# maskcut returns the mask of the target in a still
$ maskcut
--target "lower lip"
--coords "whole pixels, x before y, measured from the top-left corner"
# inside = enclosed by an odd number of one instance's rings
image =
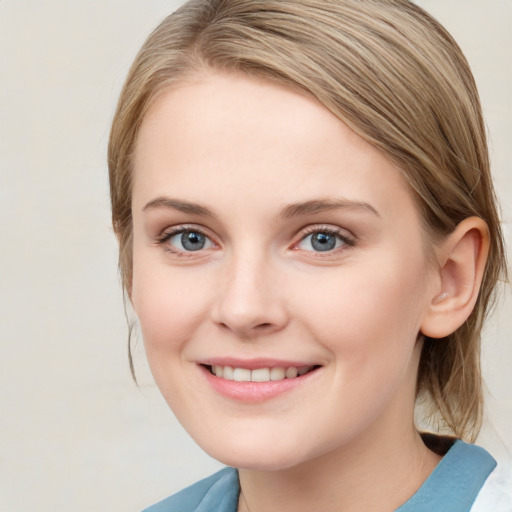
[[[204,366],[200,365],[201,370],[209,384],[216,392],[228,398],[238,401],[248,403],[260,403],[297,388],[303,385],[317,374],[320,369],[316,369],[304,375],[289,379],[284,379],[276,381],[258,382],[241,382],[223,379],[215,376]]]

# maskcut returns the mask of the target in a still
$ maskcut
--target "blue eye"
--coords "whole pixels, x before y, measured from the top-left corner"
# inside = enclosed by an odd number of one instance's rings
[[[200,232],[195,230],[182,230],[177,232],[168,234],[163,241],[167,243],[174,250],[178,252],[191,252],[198,251],[212,247],[213,243],[207,236]]]
[[[319,252],[328,252],[343,246],[344,245],[353,245],[346,238],[334,232],[323,230],[321,231],[316,231],[305,236],[299,243],[297,247],[301,250]]]

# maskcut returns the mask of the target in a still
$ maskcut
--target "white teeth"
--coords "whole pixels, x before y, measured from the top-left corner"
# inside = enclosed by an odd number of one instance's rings
[[[270,369],[268,368],[261,368],[263,369],[258,369],[252,370],[251,375],[251,381],[254,382],[268,382],[270,379]]]
[[[265,382],[282,380],[286,378],[290,379],[304,375],[313,369],[313,366],[293,367],[283,368],[285,367],[262,368],[252,370],[244,368],[235,368],[228,366],[213,365],[211,368],[212,373],[218,377],[227,380],[233,380],[239,382]]]
[[[284,368],[276,367],[275,367],[270,370],[270,378],[272,381],[283,380],[285,377],[285,372]]]
[[[233,379],[234,381],[243,382],[250,382],[251,380],[251,370],[242,368],[235,368],[233,374]]]
[[[291,367],[287,369],[285,373],[286,378],[293,378],[297,377],[298,373],[297,368],[293,367]]]

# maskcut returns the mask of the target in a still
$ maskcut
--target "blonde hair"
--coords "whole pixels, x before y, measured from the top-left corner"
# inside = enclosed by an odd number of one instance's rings
[[[134,61],[121,94],[112,127],[108,155],[113,224],[120,243],[120,269],[125,291],[130,293],[132,265],[132,221],[131,206],[132,156],[142,120],[157,96],[176,82],[205,69],[242,72],[302,90],[314,97],[358,134],[391,158],[409,185],[421,214],[430,243],[449,233],[465,218],[476,215],[486,221],[490,230],[491,250],[477,303],[469,319],[454,333],[442,340],[425,340],[418,375],[418,396],[426,397],[443,424],[459,437],[474,438],[480,427],[483,400],[480,366],[480,336],[483,322],[492,304],[495,286],[500,277],[506,278],[504,247],[491,177],[485,131],[477,90],[467,62],[457,44],[440,24],[416,5],[406,0],[191,0],[162,22],[149,37]]]

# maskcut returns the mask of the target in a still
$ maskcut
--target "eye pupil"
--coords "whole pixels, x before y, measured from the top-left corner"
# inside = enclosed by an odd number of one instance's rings
[[[316,233],[312,235],[311,242],[313,248],[317,251],[326,251],[331,250],[335,247],[336,243],[336,239],[333,235],[326,233]]]
[[[205,245],[206,240],[205,236],[200,233],[191,231],[187,231],[182,234],[181,239],[182,246],[189,251],[195,251],[203,249]]]

